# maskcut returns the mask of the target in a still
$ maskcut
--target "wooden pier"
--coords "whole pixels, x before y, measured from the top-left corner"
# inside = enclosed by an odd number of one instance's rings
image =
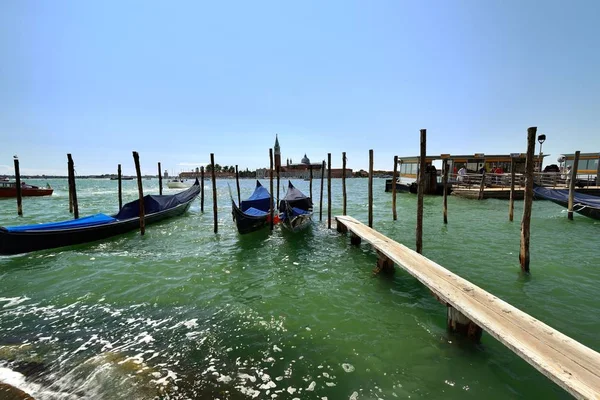
[[[430,289],[438,300],[447,307],[448,325],[449,329],[463,332],[475,340],[479,340],[483,329],[572,395],[581,399],[600,399],[600,354],[574,340],[480,288],[414,251],[374,230],[350,216],[336,216],[337,231],[351,234],[351,244],[359,244],[363,240],[371,244],[379,256],[377,269],[393,268],[394,264],[405,270]]]
[[[475,186],[469,187],[460,187],[454,186],[453,188],[452,195],[471,199],[488,199],[490,198],[508,200],[510,197],[510,187],[487,187],[483,189],[481,198],[479,198],[480,194],[480,188]],[[576,188],[575,191],[579,193],[588,194],[596,196],[600,196],[600,187],[596,186],[589,186],[584,188]],[[516,187],[514,193],[514,200],[523,200],[524,196],[524,189],[520,187]],[[557,189],[568,189],[568,187],[562,186],[556,186]]]

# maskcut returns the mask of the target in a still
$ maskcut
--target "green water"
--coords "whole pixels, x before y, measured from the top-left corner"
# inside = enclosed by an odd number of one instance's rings
[[[232,222],[226,185],[235,181],[218,181],[219,235],[213,234],[212,193],[207,182],[204,214],[197,200],[185,216],[149,226],[143,238],[136,231],[103,242],[0,258],[0,381],[12,370],[24,372],[27,378],[22,385],[38,399],[215,399],[349,399],[439,398],[450,399],[569,398],[568,394],[484,332],[481,345],[474,345],[447,333],[445,310],[418,281],[398,268],[393,276],[371,274],[377,258],[369,246],[351,247],[348,238],[318,223],[318,201],[314,226],[295,235],[277,230],[239,237]],[[515,222],[508,222],[508,202],[496,200],[475,201],[449,197],[449,225],[442,225],[441,197],[425,198],[424,255],[595,350],[600,350],[600,302],[596,285],[600,278],[597,240],[600,223],[577,215],[569,222],[563,208],[548,202],[533,202],[531,276],[521,275],[518,263],[520,202],[516,203]],[[374,228],[414,249],[417,197],[407,194],[398,195],[398,222],[391,219],[391,194],[384,192],[384,180],[375,180]],[[0,200],[0,226],[69,219],[66,180],[49,181],[56,190],[51,198],[24,199],[24,218],[17,217],[15,200]],[[78,180],[78,195],[81,214],[117,211],[116,181]],[[349,179],[348,214],[367,222],[367,179]],[[341,213],[341,180],[333,180],[333,215]],[[124,181],[125,202],[137,198],[136,182]],[[157,193],[158,180],[144,180],[145,193]],[[255,181],[242,180],[242,197],[251,194]],[[295,180],[294,184],[308,194],[308,181]],[[318,183],[312,191],[317,199]]]

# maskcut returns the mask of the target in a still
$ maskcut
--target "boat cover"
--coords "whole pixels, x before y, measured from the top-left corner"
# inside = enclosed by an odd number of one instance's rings
[[[246,213],[251,215],[260,216],[266,214],[253,214],[249,212],[250,209],[254,209],[257,211],[262,211],[266,213],[270,208],[270,195],[267,189],[262,186],[258,180],[256,182],[256,187],[252,195],[248,199],[241,201],[241,210]]]
[[[310,198],[305,195],[299,190],[292,185],[291,180],[288,183],[288,189],[285,196],[281,201],[279,207],[279,212],[285,212],[287,209],[286,203],[293,208],[297,208],[303,210],[308,210],[312,208],[312,202]]]
[[[148,195],[144,196],[144,210],[146,215],[155,213],[176,207],[193,199],[198,195],[200,188],[197,178],[193,186],[185,191],[172,195]],[[139,217],[139,200],[135,200],[124,205],[121,209],[118,214],[115,215],[116,219],[122,220]]]
[[[251,207],[246,210],[243,212],[247,215],[258,217],[260,217],[264,216],[268,214],[268,211],[264,211]]]
[[[569,189],[551,189],[543,187],[534,187],[534,191],[535,195],[545,199],[553,201],[558,202],[568,203]],[[583,206],[600,209],[600,197],[596,196],[579,193],[575,191],[574,196],[574,203]]]
[[[72,229],[96,225],[100,225],[116,221],[114,217],[109,216],[105,214],[100,213],[78,219],[68,220],[66,221],[38,224],[5,227],[6,230],[10,232],[18,232],[38,230],[49,230]]]

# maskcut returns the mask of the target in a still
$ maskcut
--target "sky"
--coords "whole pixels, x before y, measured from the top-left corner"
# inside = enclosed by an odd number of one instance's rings
[[[477,0],[403,1],[216,1],[49,1],[4,0],[0,4],[0,174],[13,174],[13,155],[18,155],[22,174],[67,174],[67,153],[72,153],[78,175],[114,173],[121,162],[124,174],[135,174],[132,151],[139,151],[143,174],[155,174],[159,160],[171,174],[207,164],[213,152],[217,163],[252,169],[269,166],[269,152],[278,133],[284,162],[287,157],[298,163],[305,152],[313,163],[326,159],[331,152],[333,169],[341,167],[341,152],[346,151],[349,169],[367,169],[369,148],[374,150],[374,169],[393,169],[393,155],[412,156],[419,154],[419,129],[427,129],[427,154],[500,154],[526,151],[527,127],[534,126],[548,137],[542,148],[552,162],[561,153],[600,152],[600,23],[600,1]]]

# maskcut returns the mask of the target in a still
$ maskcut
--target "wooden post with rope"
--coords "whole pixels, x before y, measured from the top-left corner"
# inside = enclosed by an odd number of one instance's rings
[[[200,184],[201,186],[200,207],[202,214],[204,211],[204,185],[205,171],[204,166],[201,166],[201,178]]]
[[[481,176],[480,188],[479,189],[478,200],[483,200],[484,196],[485,184],[486,173],[485,170],[484,170]]]

